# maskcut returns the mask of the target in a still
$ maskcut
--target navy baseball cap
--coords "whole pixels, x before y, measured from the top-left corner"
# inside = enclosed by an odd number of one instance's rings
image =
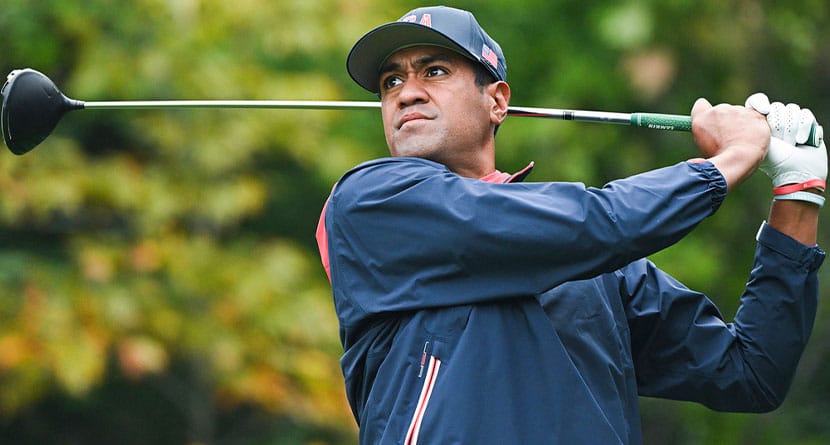
[[[426,45],[440,46],[454,51],[484,66],[498,80],[505,81],[507,74],[506,62],[500,46],[484,31],[470,12],[443,6],[417,8],[407,13],[397,21],[378,26],[367,33],[356,42],[347,57],[347,69],[350,75],[360,86],[373,93],[379,93],[379,71],[386,60],[396,51],[413,46]]]

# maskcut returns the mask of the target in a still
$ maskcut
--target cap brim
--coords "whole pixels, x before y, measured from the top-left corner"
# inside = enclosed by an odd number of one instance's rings
[[[379,26],[366,34],[354,45],[347,58],[347,69],[352,78],[362,87],[374,93],[379,93],[379,71],[384,63],[392,53],[408,47],[424,45],[431,45],[443,47],[457,52],[471,59],[473,58],[467,51],[441,32],[429,27],[415,23],[407,22],[395,22]]]

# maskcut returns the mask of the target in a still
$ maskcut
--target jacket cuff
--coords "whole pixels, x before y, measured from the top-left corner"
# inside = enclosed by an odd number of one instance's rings
[[[777,230],[764,221],[758,231],[756,238],[759,244],[771,250],[776,252],[794,262],[798,263],[803,267],[810,271],[816,271],[821,265],[826,255],[824,251],[816,245],[814,246],[808,246],[799,242],[787,235]]]
[[[687,162],[685,163],[691,168],[709,180],[709,188],[712,192],[712,212],[714,213],[720,206],[726,197],[727,191],[727,183],[724,177],[714,164],[709,161],[695,162]]]

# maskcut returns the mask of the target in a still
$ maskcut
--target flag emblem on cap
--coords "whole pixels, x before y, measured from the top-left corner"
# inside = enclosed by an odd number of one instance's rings
[[[488,62],[494,68],[498,69],[498,57],[495,52],[492,51],[490,47],[483,43],[482,54],[482,58]]]

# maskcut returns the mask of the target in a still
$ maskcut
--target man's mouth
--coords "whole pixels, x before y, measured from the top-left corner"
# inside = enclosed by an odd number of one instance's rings
[[[428,119],[426,115],[418,112],[411,112],[403,115],[399,120],[398,125],[398,129],[402,128],[407,123],[415,121]]]

